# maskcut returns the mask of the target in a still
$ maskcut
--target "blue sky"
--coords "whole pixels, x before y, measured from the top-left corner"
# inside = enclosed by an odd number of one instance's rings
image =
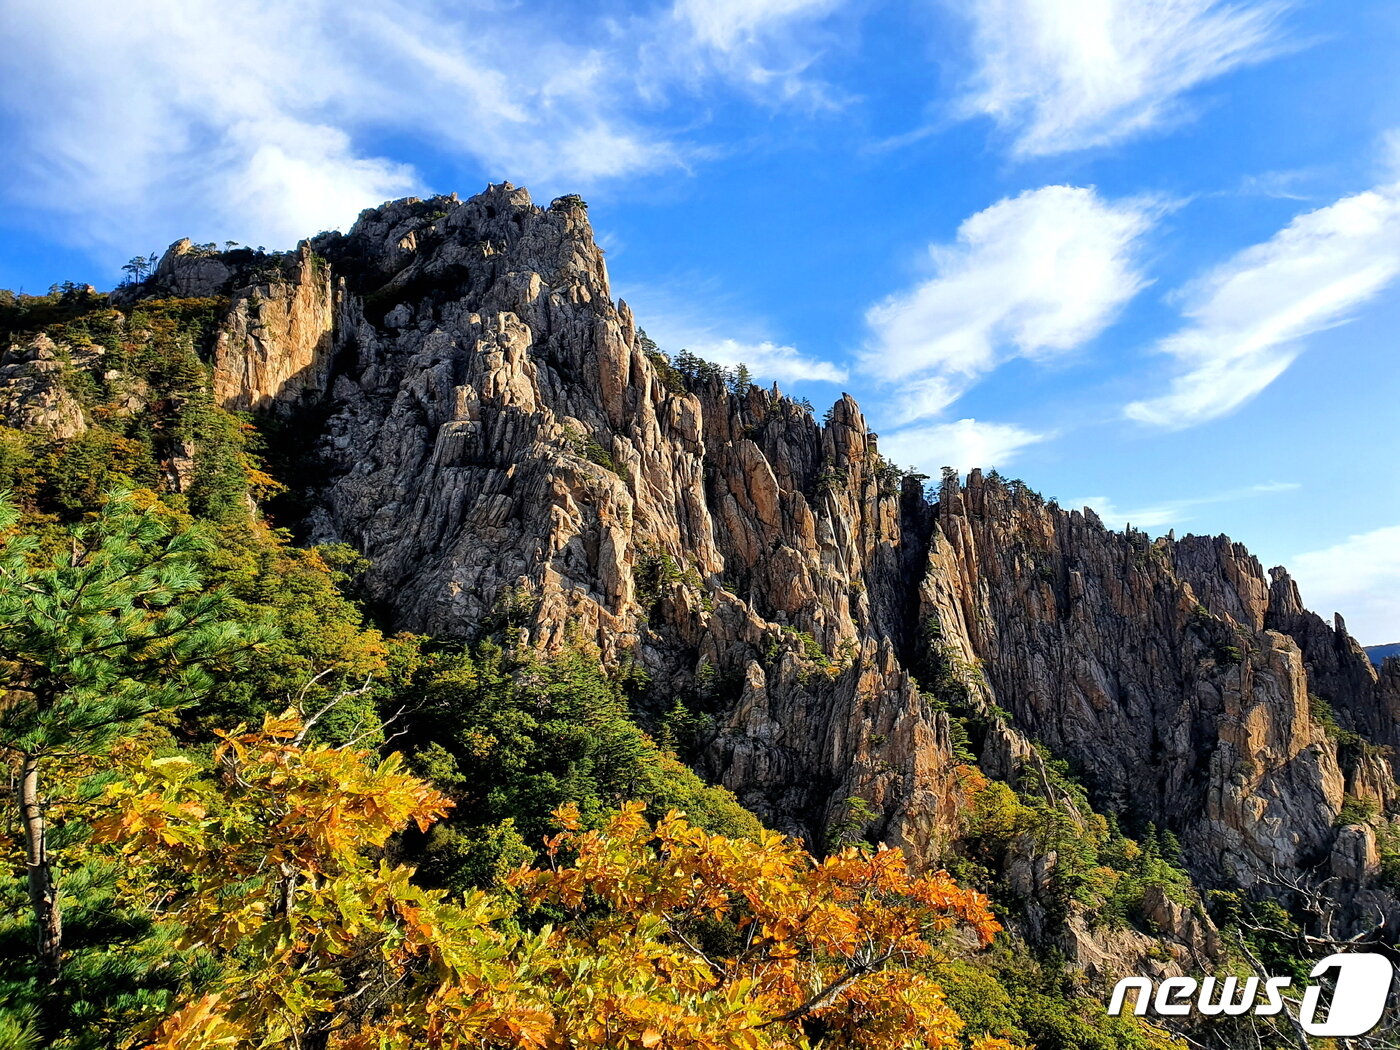
[[[5,0],[1,51],[0,286],[38,291],[64,278],[112,286],[125,259],[184,237],[282,247],[393,196],[453,191],[466,195],[503,178],[530,188],[537,200],[583,192],[619,294],[662,347],[737,362],[823,407],[846,389],[859,399],[892,459],[919,468],[994,466],[1059,499],[1152,531],[1225,532],[1298,575],[1306,603],[1326,616],[1339,609],[1363,644],[1400,640],[1400,516],[1397,348],[1400,314],[1400,8],[1393,0],[887,0],[674,0],[653,4],[411,0],[228,4]]]

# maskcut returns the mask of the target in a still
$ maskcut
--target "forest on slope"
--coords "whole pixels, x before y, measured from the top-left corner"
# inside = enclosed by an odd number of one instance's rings
[[[1318,929],[1307,897],[1201,882],[1181,838],[1145,803],[1115,799],[1094,770],[1018,730],[1038,714],[999,708],[988,684],[998,673],[960,649],[949,605],[892,647],[836,623],[746,619],[748,669],[716,652],[693,673],[677,672],[676,615],[728,616],[741,585],[758,592],[764,554],[722,580],[658,542],[631,553],[620,606],[641,611],[640,628],[594,614],[550,628],[551,593],[513,584],[468,601],[454,631],[429,612],[404,628],[420,589],[393,606],[373,543],[324,542],[325,463],[305,456],[308,426],[335,432],[323,404],[284,411],[228,384],[231,335],[271,302],[299,310],[310,280],[343,271],[329,310],[361,309],[359,323],[334,322],[367,368],[371,333],[406,329],[403,306],[482,286],[473,271],[368,276],[366,260],[328,242],[284,255],[187,250],[188,262],[225,269],[224,285],[173,287],[156,274],[109,297],[71,286],[2,300],[0,515],[0,731],[16,788],[9,827],[1,1041],[17,1047],[725,1046],[1147,1048],[1199,1043],[1297,1046],[1299,1034],[1280,1019],[1228,1018],[1171,1033],[1160,1019],[1108,1018],[1104,990],[1123,967],[1300,976],[1332,929]],[[735,713],[761,692],[819,703],[848,684],[878,718],[880,704],[913,703],[934,738],[908,757],[939,756],[930,795],[896,824],[899,756],[868,756],[879,791],[832,783],[829,803],[764,801],[763,756],[736,748]],[[734,470],[771,420],[849,452],[863,432],[843,402],[821,427],[802,406],[686,354],[669,357],[636,332],[631,347],[663,385],[661,403],[716,405],[737,413],[735,441],[706,453],[712,473]],[[929,537],[952,535],[954,501],[1007,500],[1007,516],[1046,513],[1024,486],[989,477],[986,496],[949,478],[931,495],[869,448],[867,477],[844,463],[809,462],[814,495],[879,511],[904,504]],[[1400,855],[1385,811],[1394,795],[1351,711],[1317,696],[1303,718],[1317,728],[1317,754],[1351,756],[1335,824],[1378,851],[1371,892],[1387,894]],[[622,482],[629,451],[577,416],[559,427],[559,454],[588,485]],[[1203,588],[1191,630],[1211,676],[1260,660]],[[855,576],[832,580],[855,618],[909,620],[908,610]],[[345,344],[297,369],[261,363],[313,391],[331,387]],[[530,221],[573,222],[582,202],[565,201]],[[867,750],[919,729],[865,727]],[[437,203],[411,202],[412,222],[443,222]],[[373,457],[356,441],[335,446],[347,457]]]

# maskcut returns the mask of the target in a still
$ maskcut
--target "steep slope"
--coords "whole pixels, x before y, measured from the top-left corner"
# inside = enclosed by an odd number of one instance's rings
[[[614,302],[582,201],[564,197],[544,209],[507,183],[472,198],[407,199],[367,211],[347,234],[325,234],[274,260],[174,246],[147,285],[122,294],[217,297],[224,312],[208,359],[219,407],[284,416],[297,444],[306,535],[353,544],[373,561],[364,585],[395,626],[468,639],[509,624],[536,646],[589,641],[612,663],[635,662],[649,673],[657,715],[678,698],[709,718],[694,759],[772,824],[818,843],[837,825],[906,846],[918,863],[937,863],[965,817],[962,732],[971,726],[975,758],[988,773],[1055,799],[1036,741],[1073,763],[1097,808],[1177,833],[1193,873],[1205,885],[1269,888],[1280,879],[1314,882],[1346,905],[1351,923],[1374,905],[1396,914],[1382,883],[1375,829],[1364,823],[1336,828],[1347,794],[1383,810],[1395,801],[1394,772],[1382,748],[1400,748],[1400,664],[1377,673],[1345,631],[1304,611],[1292,582],[1225,538],[1158,539],[1106,530],[1091,511],[1066,511],[994,476],[946,477],[935,491],[889,465],[849,396],[817,422],[801,404],[691,360],[669,361],[640,336],[626,303]],[[59,383],[65,353],[32,342],[1,361],[0,406],[26,426],[76,427]],[[1028,843],[1010,864],[1032,894],[1056,861]],[[1199,943],[1188,916],[1160,901],[1161,924]]]
[[[536,209],[523,192],[503,185],[467,202],[400,203],[363,216],[349,235],[314,244],[346,278],[331,405],[321,450],[328,477],[312,524],[315,536],[346,539],[371,557],[370,591],[403,626],[450,635],[472,635],[509,610],[522,615],[532,640],[547,647],[572,636],[592,641],[610,658],[634,657],[654,675],[659,695],[691,689],[698,674],[728,685],[727,728],[710,752],[714,767],[759,813],[815,840],[850,796],[870,798],[886,815],[891,836],[924,852],[951,822],[947,717],[924,703],[898,659],[909,589],[902,562],[919,543],[921,499],[904,500],[852,400],[837,403],[825,428],[794,402],[757,388],[732,393],[719,378],[682,377],[640,344],[626,304],[614,304],[581,205],[567,201]],[[877,734],[907,760],[896,766],[869,747]]]
[[[1210,885],[1250,885],[1280,869],[1296,873],[1325,863],[1337,837],[1334,827],[1346,791],[1389,801],[1389,775],[1345,782],[1335,742],[1309,711],[1310,676],[1304,662],[1314,645],[1298,624],[1281,622],[1278,593],[1283,571],[1275,570],[1274,599],[1258,561],[1224,537],[1150,540],[1143,532],[1110,533],[1091,511],[1065,511],[1016,486],[987,481],[975,471],[963,489],[950,477],[938,496],[938,527],[923,591],[924,615],[935,618],[947,643],[984,670],[987,699],[1009,710],[1018,729],[1079,763],[1103,808],[1167,826],[1182,836],[1194,872]],[[1336,650],[1350,641],[1312,618],[1307,627],[1325,635],[1330,664],[1315,663],[1317,677],[1353,677],[1338,694],[1361,707],[1385,692],[1360,653]]]

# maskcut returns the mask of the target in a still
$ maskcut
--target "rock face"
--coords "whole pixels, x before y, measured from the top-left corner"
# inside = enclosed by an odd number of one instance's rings
[[[335,316],[331,274],[326,259],[315,254],[305,241],[293,252],[270,254],[245,248],[219,253],[210,245],[196,246],[187,238],[170,245],[145,283],[118,288],[110,297],[114,305],[125,308],[144,298],[163,297],[218,300],[221,316],[210,358],[212,392],[217,405],[232,412],[259,411],[285,415],[325,391],[331,362]]]
[[[60,357],[63,352],[47,335],[38,334],[24,344],[18,344],[0,351],[0,424],[18,429],[47,434],[57,439],[68,439],[82,433],[87,427],[81,403],[64,385],[65,366]]]
[[[1092,513],[1047,507],[1032,493],[987,481],[974,471],[964,488],[950,478],[939,493],[937,526],[921,595],[921,618],[938,624],[946,644],[982,670],[987,698],[1012,713],[1015,727],[1082,766],[1099,799],[1112,809],[1145,818],[1180,833],[1200,877],[1217,884],[1251,884],[1275,865],[1297,871],[1315,864],[1330,848],[1345,786],[1334,743],[1310,716],[1304,656],[1292,638],[1264,626],[1269,586],[1255,558],[1222,537],[1150,541],[1144,533],[1109,533]]]
[[[213,354],[213,391],[216,402],[230,411],[286,411],[296,406],[307,392],[318,393],[324,389],[332,348],[333,304],[329,267],[303,243],[284,275],[235,290],[228,313],[219,331]]]
[[[927,854],[951,825],[956,798],[947,718],[920,697],[901,658],[912,589],[906,563],[922,547],[931,518],[921,497],[894,486],[854,401],[842,399],[821,427],[795,402],[756,387],[734,394],[716,379],[689,392],[639,343],[628,307],[614,302],[582,207],[565,201],[541,210],[520,190],[498,185],[475,199],[398,202],[365,214],[346,237],[326,237],[312,245],[341,273],[333,382],[321,453],[327,479],[313,523],[316,537],[348,540],[371,557],[370,592],[405,628],[467,636],[504,615],[518,615],[535,644],[591,641],[610,659],[635,658],[652,673],[659,695],[714,685],[722,727],[708,757],[713,769],[747,804],[790,831],[818,840],[854,795],[870,800],[883,815],[878,833]]]
[[[1385,660],[1378,669],[1348,632],[1340,613],[1334,616],[1334,627],[1304,608],[1296,585],[1283,568],[1274,569],[1263,623],[1293,638],[1308,664],[1311,691],[1332,707],[1344,728],[1381,747],[1400,750],[1400,660]],[[1393,782],[1377,785],[1375,791],[1362,792],[1382,803],[1389,803],[1395,790]]]
[[[987,773],[1011,781],[1034,774],[1034,740],[1076,764],[1097,803],[1175,831],[1204,884],[1249,887],[1285,873],[1397,913],[1379,886],[1374,837],[1365,827],[1335,828],[1347,794],[1388,806],[1397,799],[1392,755],[1400,752],[1400,660],[1377,672],[1344,630],[1305,612],[1292,582],[1223,537],[1150,538],[1106,530],[1092,511],[1066,511],[992,475],[949,476],[932,492],[886,463],[855,402],[843,395],[820,423],[789,397],[697,369],[682,375],[639,336],[627,304],[615,301],[581,201],[565,197],[544,209],[507,183],[473,197],[397,201],[365,212],[348,234],[324,234],[274,264],[172,247],[152,280],[163,294],[229,297],[213,360],[215,393],[225,407],[308,413],[316,484],[305,529],[314,539],[349,541],[372,559],[365,586],[397,627],[463,638],[509,623],[533,644],[593,643],[608,661],[634,661],[649,673],[658,702],[686,696],[716,719],[702,763],[772,825],[819,842],[836,825],[906,846],[918,862],[933,862],[957,826],[963,799],[948,714],[915,683],[951,673],[980,708],[1005,710],[976,744]],[[1153,905],[1185,951],[1211,953],[1213,930],[1165,898]],[[1122,951],[1068,929],[1066,951],[1092,969]],[[53,420],[65,416],[57,396],[27,393]],[[1021,877],[1033,894],[1040,860],[1028,853]]]

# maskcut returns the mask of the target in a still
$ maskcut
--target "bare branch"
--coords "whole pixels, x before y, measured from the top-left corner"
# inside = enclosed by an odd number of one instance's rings
[[[299,746],[319,720],[337,705],[353,697],[362,695],[370,689],[372,682],[372,676],[367,676],[362,685],[354,689],[342,691],[336,694],[311,716],[305,720],[300,730],[291,742],[295,746]]]

